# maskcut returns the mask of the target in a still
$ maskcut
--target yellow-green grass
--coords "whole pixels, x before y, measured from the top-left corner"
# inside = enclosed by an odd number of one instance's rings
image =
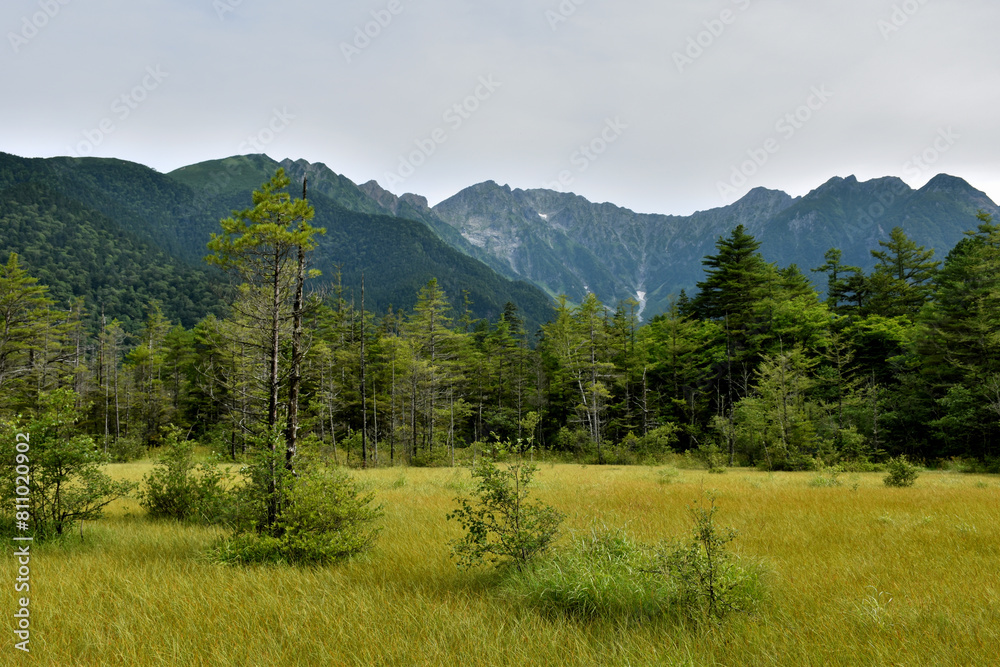
[[[89,524],[63,544],[36,547],[31,563],[31,656],[19,655],[11,632],[0,650],[0,664],[79,665],[994,665],[1000,657],[1000,489],[997,477],[924,472],[912,489],[885,489],[879,474],[842,475],[840,487],[817,488],[810,473],[776,474],[737,470],[721,475],[643,467],[617,468],[543,464],[537,476],[537,497],[565,511],[567,534],[600,525],[624,527],[638,539],[650,541],[685,535],[691,526],[685,507],[709,489],[717,489],[718,522],[740,531],[734,547],[742,557],[762,562],[771,594],[758,616],[728,616],[721,625],[681,626],[665,622],[624,625],[617,621],[587,622],[543,615],[500,592],[492,575],[458,572],[449,556],[448,540],[459,536],[458,525],[443,518],[471,481],[467,470],[394,468],[353,473],[375,490],[387,513],[377,548],[364,559],[320,569],[219,567],[204,560],[205,549],[221,534],[218,530],[148,520],[134,499],[115,503],[102,521]],[[6,626],[13,628],[15,561],[8,549],[0,573]],[[112,466],[115,476],[139,480],[151,463]]]

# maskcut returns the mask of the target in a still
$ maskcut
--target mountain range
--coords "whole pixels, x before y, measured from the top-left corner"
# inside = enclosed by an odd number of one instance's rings
[[[795,263],[805,272],[824,263],[823,254],[833,246],[843,250],[843,262],[871,269],[871,252],[898,225],[919,244],[937,249],[939,259],[970,229],[977,227],[976,212],[1000,213],[996,204],[961,178],[940,174],[916,191],[894,176],[859,182],[854,176],[833,178],[802,197],[757,187],[736,203],[686,216],[642,214],[608,203],[593,203],[578,195],[542,189],[515,189],[489,181],[471,186],[433,207],[421,195],[393,195],[373,181],[358,185],[322,164],[250,155],[198,163],[164,174],[136,163],[104,158],[25,159],[0,152],[0,252],[18,251],[31,272],[51,287],[56,300],[85,296],[91,314],[104,310],[127,323],[137,319],[151,298],[160,302],[168,316],[189,326],[220,305],[212,287],[221,277],[202,262],[210,233],[219,230],[219,219],[250,205],[250,194],[283,166],[295,189],[308,177],[308,197],[317,214],[313,224],[327,229],[311,261],[329,283],[338,272],[348,293],[356,295],[364,272],[367,310],[410,309],[421,286],[435,276],[457,306],[466,291],[474,316],[495,319],[509,300],[517,305],[531,330],[551,317],[553,297],[563,294],[576,303],[592,292],[609,305],[630,297],[638,300],[646,317],[664,311],[682,288],[690,291],[702,277],[702,259],[713,252],[716,241],[741,223],[760,240],[765,258],[782,266]]]
[[[580,196],[543,189],[521,190],[489,181],[471,186],[431,208],[425,198],[415,194],[393,195],[372,180],[357,187],[368,199],[359,198],[349,181],[318,164],[284,162],[285,169],[300,176],[310,172],[329,184],[329,193],[345,206],[371,212],[373,203],[381,213],[421,221],[455,249],[476,258],[507,277],[530,281],[552,297],[564,294],[577,303],[592,291],[608,305],[633,297],[649,316],[665,311],[681,289],[692,290],[703,275],[702,259],[715,250],[715,242],[740,224],[760,240],[763,257],[782,266],[796,264],[804,273],[825,263],[824,254],[832,247],[841,248],[843,262],[869,271],[875,264],[871,254],[897,225],[919,244],[935,249],[940,259],[969,231],[977,227],[976,213],[981,210],[996,216],[1000,209],[988,196],[960,178],[940,173],[916,191],[898,178],[892,176],[860,182],[855,176],[835,177],[800,198],[758,186],[733,204],[685,216],[642,214],[608,203],[593,203]],[[813,276],[818,290],[824,291],[823,276]]]
[[[940,259],[971,229],[976,229],[979,209],[997,215],[997,205],[962,179],[941,174],[916,191],[894,176],[859,182],[855,177],[833,178],[806,195],[794,198],[783,192],[758,187],[733,204],[687,216],[639,214],[608,203],[595,204],[579,196],[540,189],[522,190],[487,182],[472,186],[435,206],[431,211],[463,236],[464,243],[452,243],[506,275],[533,281],[550,295],[565,294],[577,302],[590,290],[608,304],[631,297],[638,300],[649,315],[665,311],[681,288],[690,291],[702,277],[702,258],[714,252],[716,241],[740,224],[760,240],[764,258],[783,266],[795,263],[806,273],[824,263],[823,253],[834,246],[842,250],[844,262],[868,270],[875,264],[870,252],[898,225],[919,244],[936,249]],[[825,288],[821,278],[815,282],[821,291]]]

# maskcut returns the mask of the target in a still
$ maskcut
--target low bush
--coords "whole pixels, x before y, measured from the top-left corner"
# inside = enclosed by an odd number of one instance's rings
[[[887,462],[886,467],[888,474],[883,481],[886,487],[908,487],[913,486],[918,475],[918,468],[906,459],[905,454],[891,459]]]
[[[128,463],[145,457],[147,453],[147,448],[140,438],[133,436],[123,436],[111,442],[107,448],[107,454],[111,462],[120,463]]]
[[[408,463],[413,467],[450,467],[452,463],[451,452],[447,446],[439,445],[429,451],[423,450],[414,453]]]
[[[839,466],[834,467],[829,467],[818,469],[810,480],[808,485],[819,488],[836,487],[842,486],[842,482],[839,478],[843,471]]]
[[[77,395],[69,389],[58,389],[51,392],[42,392],[38,397],[39,406],[34,417],[25,422],[19,414],[14,420],[0,419],[0,532],[21,536],[29,527],[35,543],[68,535],[78,523],[100,519],[106,506],[118,499],[130,495],[136,486],[133,482],[112,479],[103,469],[107,459],[90,437],[84,434],[77,424]]]
[[[383,514],[381,506],[373,505],[374,493],[364,491],[349,474],[340,470],[327,470],[317,465],[303,463],[289,483],[284,505],[272,531],[262,531],[251,522],[238,525],[234,535],[224,540],[212,550],[211,558],[217,562],[237,565],[268,564],[320,565],[355,556],[370,548],[380,532],[378,521]]]
[[[139,500],[142,507],[154,518],[168,518],[184,521],[213,524],[226,522],[229,518],[229,504],[226,489],[230,477],[224,469],[211,462],[195,464],[193,457],[194,442],[182,440],[178,430],[171,430],[165,435],[162,455],[152,471],[144,477]]]
[[[1000,474],[1000,457],[992,457],[988,456],[983,459],[954,457],[941,463],[941,468],[947,470],[961,473],[974,474]]]
[[[509,464],[499,464],[485,451],[471,471],[475,482],[471,498],[458,497],[459,508],[449,513],[446,518],[458,520],[466,534],[452,543],[452,552],[460,568],[469,568],[488,564],[500,568],[511,565],[521,571],[530,560],[547,550],[556,537],[563,515],[549,505],[528,500],[532,479],[538,467],[516,455]],[[523,450],[518,442],[516,447],[497,443],[500,453]]]
[[[596,531],[575,541],[568,549],[562,550],[509,578],[506,585],[508,591],[548,613],[560,613],[582,619],[605,619],[637,621],[666,617],[694,619],[719,619],[731,612],[753,612],[763,600],[765,593],[758,566],[744,564],[726,548],[735,537],[735,531],[717,528],[714,522],[715,508],[713,497],[708,509],[695,504],[690,510],[695,527],[687,540],[647,545],[634,541],[621,531]]]
[[[694,457],[703,463],[708,472],[714,474],[722,474],[726,472],[726,456],[717,443],[711,442],[697,448],[694,453]]]

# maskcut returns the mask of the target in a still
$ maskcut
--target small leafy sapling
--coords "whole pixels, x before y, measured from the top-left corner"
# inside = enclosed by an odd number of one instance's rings
[[[709,618],[721,618],[731,611],[747,611],[753,608],[759,596],[757,592],[752,592],[756,585],[756,575],[737,564],[727,546],[736,538],[736,530],[718,527],[715,522],[716,509],[714,492],[705,492],[710,504],[706,507],[696,502],[688,508],[694,524],[689,541],[665,555],[665,570],[678,584],[680,599],[684,607],[690,610],[702,608]]]
[[[524,454],[523,442],[519,440],[513,446],[509,443],[497,443],[492,454],[480,457],[472,471],[475,484],[471,498],[458,497],[459,508],[449,513],[446,518],[458,520],[465,532],[464,537],[451,543],[453,556],[457,559],[459,568],[470,568],[486,564],[501,567],[512,565],[520,572],[531,559],[547,550],[557,536],[563,514],[547,504],[529,500],[529,488],[538,466],[522,458]],[[495,462],[494,457],[516,452],[513,462],[505,464]]]
[[[882,480],[887,487],[908,487],[913,486],[918,475],[918,468],[910,462],[904,454],[889,460],[887,464],[888,475]]]

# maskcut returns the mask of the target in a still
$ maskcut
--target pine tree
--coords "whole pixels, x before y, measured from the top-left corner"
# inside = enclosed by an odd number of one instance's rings
[[[941,262],[932,261],[934,249],[925,250],[906,235],[902,228],[897,226],[891,229],[889,241],[879,241],[879,245],[886,250],[872,250],[871,254],[878,262],[869,280],[870,295],[867,311],[888,317],[903,315],[914,316],[931,296],[933,289],[932,280]]]
[[[856,293],[856,286],[856,277],[863,271],[858,267],[841,263],[842,251],[837,248],[831,248],[824,254],[825,264],[811,270],[814,272],[827,274],[827,297],[826,302],[829,308],[835,312]]]
[[[743,225],[738,225],[728,238],[720,237],[716,244],[717,254],[708,256],[703,261],[706,275],[705,279],[697,284],[698,292],[691,303],[691,311],[701,319],[729,320],[734,331],[748,327],[756,303],[763,295],[768,275],[768,265],[759,253],[760,242],[747,233]]]
[[[252,328],[266,332],[265,349],[268,362],[266,380],[268,403],[266,419],[262,425],[268,435],[265,439],[272,451],[276,445],[273,434],[279,425],[279,393],[281,381],[282,341],[291,339],[293,343],[299,334],[302,289],[305,252],[316,247],[316,236],[326,231],[309,225],[314,209],[303,199],[293,200],[285,190],[291,183],[280,168],[274,177],[252,196],[253,207],[235,212],[234,216],[221,221],[222,234],[213,234],[208,246],[212,253],[206,260],[236,276],[242,283],[240,290],[243,313]],[[294,471],[297,423],[286,424],[284,468],[290,473]],[[277,522],[280,500],[277,493],[277,472],[272,470],[268,493],[269,502],[267,526],[272,527]],[[298,350],[294,350],[292,364],[298,363]],[[289,321],[293,322],[293,332],[287,332]],[[272,467],[276,459],[273,455],[270,460]]]
[[[31,401],[29,397],[38,394],[27,379],[35,369],[36,355],[46,355],[45,345],[46,337],[60,336],[63,332],[54,330],[56,323],[51,307],[54,303],[47,297],[47,287],[41,285],[22,268],[17,253],[11,253],[6,264],[0,270],[0,391],[12,399],[6,407],[13,408]]]
[[[931,398],[934,404],[926,407],[935,417],[928,422],[951,452],[972,450],[979,457],[992,450],[992,445],[999,435],[992,409],[991,389],[1000,378],[1000,225],[994,224],[988,215],[980,213],[980,225],[951,251],[935,281],[936,289],[934,302],[920,313],[917,346],[921,361],[920,376],[924,389],[921,394],[910,399],[911,407],[918,407],[922,399]]]

